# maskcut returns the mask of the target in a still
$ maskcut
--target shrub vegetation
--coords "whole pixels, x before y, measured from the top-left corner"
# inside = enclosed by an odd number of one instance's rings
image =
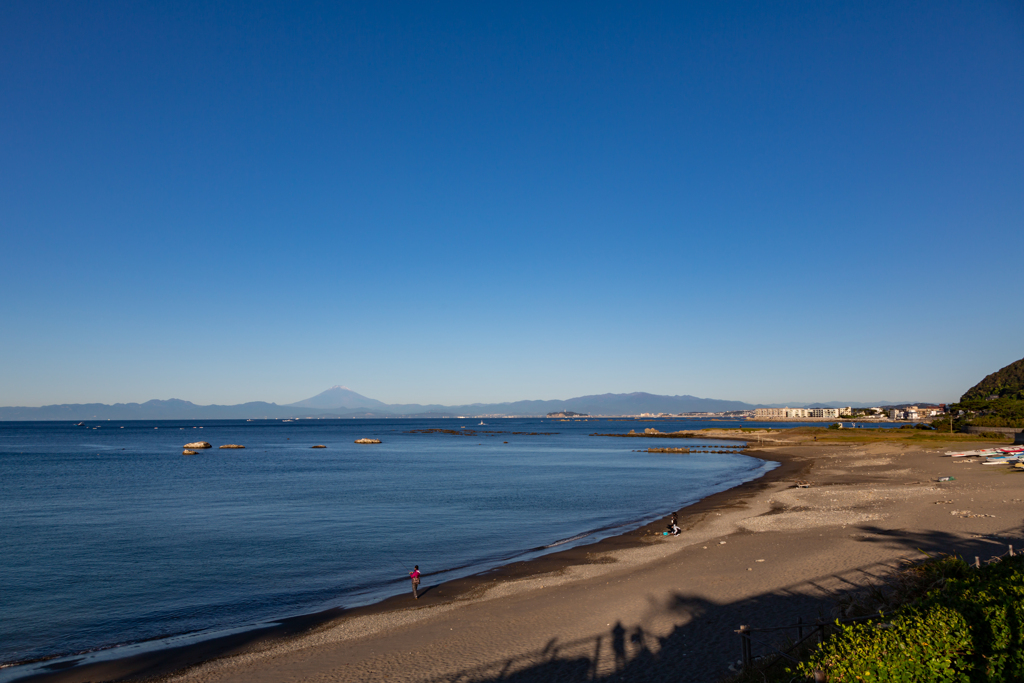
[[[1018,556],[973,569],[960,558],[945,557],[918,565],[919,580],[912,585],[930,587],[922,596],[906,595],[911,601],[876,620],[839,626],[840,631],[817,648],[789,674],[811,678],[816,668],[826,672],[829,682],[856,682],[881,681],[899,683],[933,682],[967,683],[1024,680],[1024,556]]]

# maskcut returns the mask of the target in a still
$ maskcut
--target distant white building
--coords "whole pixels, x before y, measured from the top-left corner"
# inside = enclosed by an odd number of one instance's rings
[[[787,408],[759,408],[754,410],[754,418],[758,420],[763,420],[805,418],[829,418],[838,417],[840,413],[840,409],[830,408],[806,409],[808,408]]]
[[[764,420],[778,419],[787,417],[788,408],[757,408],[754,412],[755,419]]]

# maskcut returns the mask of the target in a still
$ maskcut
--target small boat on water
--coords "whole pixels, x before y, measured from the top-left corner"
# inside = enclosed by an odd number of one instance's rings
[[[486,424],[481,420],[478,426],[486,426]]]

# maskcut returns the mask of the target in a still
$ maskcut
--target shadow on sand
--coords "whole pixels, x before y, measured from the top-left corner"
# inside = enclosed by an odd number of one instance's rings
[[[734,632],[742,623],[758,627],[780,626],[822,618],[832,621],[835,598],[876,585],[896,564],[875,564],[858,567],[839,574],[825,575],[766,594],[728,604],[716,604],[678,591],[657,608],[676,622],[676,626],[664,637],[647,633],[640,624],[626,625],[618,622],[606,633],[567,642],[553,637],[542,649],[427,680],[431,683],[614,683],[632,681],[652,683],[713,682],[728,677],[740,654],[740,641]],[[1007,542],[1024,549],[1020,528],[969,540],[941,532],[915,534],[860,525],[864,543],[883,544],[896,550],[958,554],[972,561],[975,556],[985,559],[1005,552]]]

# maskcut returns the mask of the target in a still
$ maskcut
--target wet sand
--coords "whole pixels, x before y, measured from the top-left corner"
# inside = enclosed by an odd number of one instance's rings
[[[903,558],[920,557],[919,549],[986,557],[1004,552],[1008,543],[1023,548],[1024,473],[955,461],[935,451],[901,444],[801,445],[776,438],[749,453],[782,465],[761,479],[716,495],[678,512],[682,536],[662,537],[663,521],[605,541],[552,554],[473,577],[434,586],[426,574],[418,601],[402,595],[365,608],[332,611],[290,620],[276,627],[138,657],[52,672],[26,680],[85,681],[161,678],[184,683],[263,681],[582,681],[586,680],[715,681],[728,674],[739,653],[738,625],[771,626],[830,616],[837,595],[870,585]],[[939,484],[938,477],[953,475],[957,480]],[[796,481],[808,481],[811,488],[795,488]]]

